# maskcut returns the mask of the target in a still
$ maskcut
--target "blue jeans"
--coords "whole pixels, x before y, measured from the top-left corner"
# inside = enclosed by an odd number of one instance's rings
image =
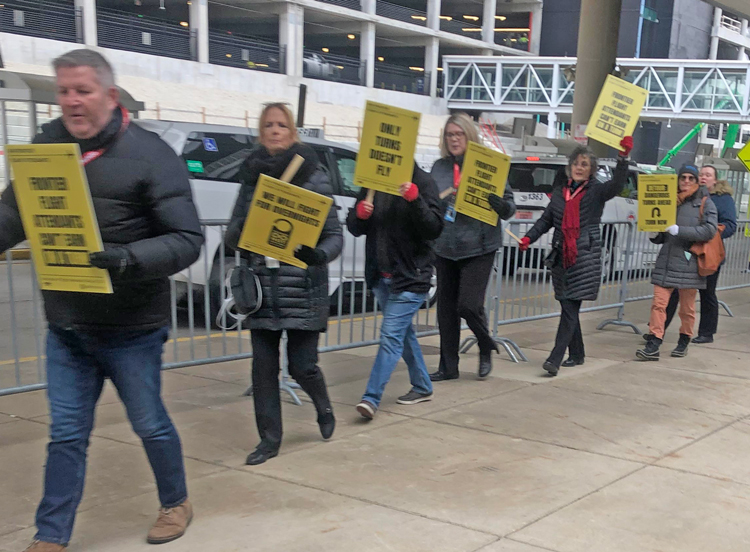
[[[378,407],[385,387],[401,356],[407,364],[412,389],[423,394],[432,393],[432,385],[412,322],[413,317],[425,300],[426,295],[406,291],[396,294],[390,292],[390,279],[381,279],[373,291],[383,310],[383,321],[381,327],[380,344],[363,399]]]
[[[85,477],[87,448],[94,423],[95,407],[101,393],[105,377],[109,377],[115,386],[135,432],[142,440],[157,483],[159,497],[162,507],[171,507],[181,504],[187,497],[185,474],[180,439],[166,411],[161,398],[161,358],[163,346],[168,336],[168,327],[147,331],[90,331],[64,330],[50,326],[47,338],[47,375],[51,422],[43,497],[37,511],[36,522],[38,532],[34,538],[51,543],[67,544],[71,536],[76,511],[82,496]]]

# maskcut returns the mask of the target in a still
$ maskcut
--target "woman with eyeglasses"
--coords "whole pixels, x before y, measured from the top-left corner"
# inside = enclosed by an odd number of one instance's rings
[[[431,173],[445,204],[444,226],[441,234],[435,242],[437,281],[437,313],[440,335],[440,360],[438,370],[430,375],[432,381],[452,380],[459,378],[459,354],[461,319],[465,319],[469,327],[476,337],[479,349],[478,378],[486,378],[492,370],[492,353],[498,349],[490,333],[484,307],[485,293],[491,273],[496,252],[502,244],[501,222],[494,226],[456,212],[454,205],[465,153],[469,142],[480,142],[475,122],[466,113],[456,113],[449,118],[444,128],[441,146],[442,158],[434,163]],[[488,199],[491,207],[504,220],[511,218],[516,210],[511,189],[507,185],[503,198],[491,193]]]
[[[522,252],[553,228],[552,251],[548,257],[553,283],[555,298],[561,305],[561,316],[554,347],[543,366],[550,376],[557,376],[560,366],[571,367],[584,364],[585,352],[579,316],[582,301],[596,301],[602,280],[602,234],[600,226],[605,202],[620,194],[627,180],[628,172],[628,162],[627,157],[633,146],[632,137],[628,136],[621,141],[622,152],[619,156],[612,180],[605,183],[598,182],[596,175],[598,167],[596,155],[586,147],[577,147],[571,154],[564,174],[560,173],[556,179],[563,181],[553,189],[551,199],[543,214],[520,242],[519,248]],[[565,351],[569,349],[569,358],[563,363]]]
[[[652,274],[651,282],[655,286],[649,323],[650,337],[644,348],[636,351],[637,358],[644,361],[658,361],[665,331],[666,311],[673,290],[678,290],[679,298],[680,335],[677,347],[670,354],[674,357],[685,357],[692,336],[695,319],[695,303],[698,290],[706,288],[706,277],[699,274],[697,257],[689,251],[693,244],[706,242],[712,239],[718,228],[717,210],[706,187],[700,186],[698,169],[691,165],[683,165],[678,172],[677,223],[650,238],[653,243],[662,244]]]
[[[252,380],[255,415],[260,441],[255,450],[247,456],[246,465],[258,465],[277,455],[281,444],[282,432],[281,404],[279,386],[280,355],[279,350],[283,331],[287,332],[288,371],[311,399],[316,409],[319,428],[323,439],[329,439],[334,432],[335,420],[323,373],[317,365],[319,335],[326,329],[329,312],[328,277],[327,264],[338,257],[343,247],[343,233],[334,207],[329,212],[316,247],[302,246],[294,255],[308,266],[301,268],[269,259],[240,249],[259,279],[262,287],[262,307],[247,319],[252,345]],[[226,234],[226,244],[236,250],[260,174],[279,179],[295,156],[299,155],[304,159],[302,164],[289,183],[332,198],[332,189],[325,173],[321,170],[316,152],[299,141],[292,112],[282,102],[265,105],[260,116],[259,127],[259,144],[240,168],[241,187]]]

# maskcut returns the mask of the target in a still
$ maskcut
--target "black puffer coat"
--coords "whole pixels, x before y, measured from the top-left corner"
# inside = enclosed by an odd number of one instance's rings
[[[626,159],[620,159],[615,169],[613,179],[606,183],[601,183],[593,177],[586,185],[588,189],[580,202],[580,236],[577,242],[578,255],[575,264],[566,269],[562,265],[562,261],[551,270],[556,300],[596,300],[601,283],[602,270],[601,249],[602,245],[600,223],[605,203],[619,194],[622,190],[627,179],[628,163]],[[563,239],[562,222],[566,203],[563,194],[563,186],[555,186],[549,203],[541,217],[526,235],[532,244],[554,227],[553,244],[559,244],[561,260]]]
[[[325,331],[330,309],[327,266],[309,266],[306,270],[282,262],[278,269],[266,267],[264,257],[243,250],[239,250],[259,277],[263,290],[263,300],[260,310],[248,318],[249,329]],[[298,143],[279,155],[271,156],[263,146],[258,146],[244,163],[240,171],[241,187],[226,234],[226,243],[236,250],[260,173],[278,179],[296,154],[300,154],[305,161],[290,183],[332,198],[332,190],[327,177],[319,167],[318,157],[314,150],[302,144]],[[343,236],[334,205],[329,212],[317,246],[325,252],[329,263],[339,256],[343,247]]]
[[[455,222],[446,222],[441,234],[435,242],[435,251],[440,257],[456,261],[477,256],[496,251],[501,247],[503,238],[502,224],[499,220],[497,225],[493,226],[457,212]],[[440,159],[433,165],[431,174],[440,193],[453,187],[453,168],[455,163],[461,167],[463,163],[463,156],[455,157],[449,156]],[[503,197],[506,203],[506,210],[499,214],[501,220],[507,220],[515,214],[516,208],[512,189],[507,184]]]
[[[92,139],[76,140],[68,133],[60,119],[44,125],[41,134],[34,139],[34,143],[79,143],[82,153],[105,147],[106,153],[85,166],[95,212],[105,247],[127,247],[136,264],[120,278],[112,277],[114,294],[43,291],[47,321],[63,329],[102,330],[148,330],[168,325],[170,318],[170,292],[168,276],[185,269],[197,260],[204,240],[191,192],[186,167],[170,147],[157,136],[132,123],[122,135],[118,136],[123,119],[119,108],[113,114],[113,118],[101,133]],[[0,252],[25,239],[12,186],[8,186],[3,193],[0,205]]]

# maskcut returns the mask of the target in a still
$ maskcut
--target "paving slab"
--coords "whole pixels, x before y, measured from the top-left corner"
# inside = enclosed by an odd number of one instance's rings
[[[428,519],[415,514],[397,511],[366,502],[241,472],[230,471],[197,480],[190,490],[195,509],[195,518],[185,538],[158,547],[162,552],[237,552],[250,550],[262,552],[335,552],[401,550],[420,552],[471,552],[496,539],[491,535]],[[84,512],[78,516],[74,541],[67,550],[71,552],[127,552],[152,551],[154,547],[145,543],[145,534],[154,518],[153,497],[136,497]]]
[[[750,364],[747,353],[729,350],[710,348],[705,345],[691,344],[688,349],[687,361],[679,362],[672,362],[671,358],[662,365],[671,369],[720,375],[738,378],[745,380],[750,380]],[[750,332],[743,338],[747,339]]]
[[[662,363],[631,361],[590,374],[568,379],[561,379],[555,382],[555,386],[658,404],[681,409],[689,409],[738,417],[750,414],[750,384],[742,379],[660,368]],[[682,363],[687,365],[689,359],[671,359],[675,365]]]
[[[539,441],[640,462],[652,462],[672,451],[730,423],[732,418],[717,414],[710,414],[647,403],[543,385],[538,385],[501,396],[450,409],[428,417],[432,420],[505,435]]]
[[[502,536],[637,469],[639,465],[632,462],[460,428],[448,428],[443,424],[416,419],[336,441],[325,447],[316,447],[246,469],[254,472],[373,502],[378,504]]]
[[[542,548],[535,546],[512,540],[507,538],[504,538],[481,549],[476,552],[558,552],[549,548]]]
[[[648,467],[592,494],[512,535],[513,539],[563,552],[597,551],[604,552],[735,552],[750,550],[750,534],[747,523],[747,513],[750,508],[750,489],[746,486],[656,467]]]

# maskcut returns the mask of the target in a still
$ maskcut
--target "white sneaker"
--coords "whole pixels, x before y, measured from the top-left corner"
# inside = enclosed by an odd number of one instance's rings
[[[373,419],[377,411],[377,407],[367,401],[363,400],[357,406],[356,404],[356,409],[362,417],[369,420]]]

